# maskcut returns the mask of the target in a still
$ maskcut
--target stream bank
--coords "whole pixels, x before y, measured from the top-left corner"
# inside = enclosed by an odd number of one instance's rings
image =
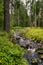
[[[12,37],[11,36],[11,40],[13,43],[17,43],[18,44],[22,47],[26,49],[26,52],[25,52],[23,57],[27,60],[30,65],[43,65],[43,46],[42,46],[39,44],[30,40],[30,39],[24,37],[18,34],[20,34],[20,31],[15,31]]]

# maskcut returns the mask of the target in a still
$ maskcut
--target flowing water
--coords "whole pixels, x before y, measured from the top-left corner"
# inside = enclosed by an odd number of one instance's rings
[[[19,34],[20,32],[18,32],[18,31],[14,32],[14,35],[13,35],[17,40],[16,40],[16,43],[18,43],[20,46],[27,48],[26,52],[25,53],[23,57],[28,61],[29,65],[33,65],[32,63],[34,61],[38,63],[36,65],[43,65],[43,60],[40,58],[39,54],[36,51],[37,48],[39,48],[39,46],[37,45],[37,43],[34,42],[30,42],[30,40],[29,39],[26,39],[21,36],[19,36]],[[35,65],[35,64],[34,65]]]

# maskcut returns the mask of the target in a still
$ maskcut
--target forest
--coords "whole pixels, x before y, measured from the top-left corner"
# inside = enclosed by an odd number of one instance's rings
[[[0,65],[43,65],[43,0],[0,0]]]

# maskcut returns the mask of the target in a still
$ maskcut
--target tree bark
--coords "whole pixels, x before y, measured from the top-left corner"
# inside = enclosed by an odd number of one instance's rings
[[[9,6],[10,0],[4,0],[4,29],[6,32],[10,32],[10,17],[9,10]]]
[[[35,1],[35,27],[37,27],[36,15],[36,0]]]
[[[43,0],[41,0],[41,21],[42,25],[41,25],[43,28]]]

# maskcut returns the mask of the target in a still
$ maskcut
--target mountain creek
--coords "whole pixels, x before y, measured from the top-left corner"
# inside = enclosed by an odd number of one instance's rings
[[[18,44],[22,47],[26,49],[26,51],[23,56],[28,62],[28,65],[43,65],[43,45],[40,43],[34,42],[29,39],[24,37],[20,35],[19,36],[20,32],[18,29],[18,31],[16,30],[13,35],[12,37],[11,35],[11,40],[13,43],[17,43]],[[43,42],[42,41],[42,43],[43,43]]]

